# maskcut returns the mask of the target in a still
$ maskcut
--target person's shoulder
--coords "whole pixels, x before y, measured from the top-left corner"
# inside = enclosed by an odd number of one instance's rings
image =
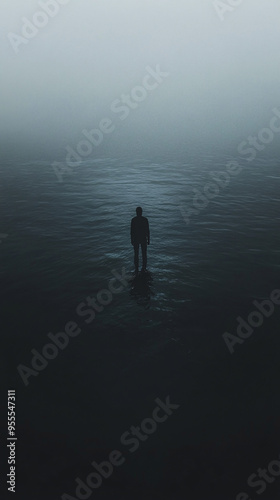
[[[148,219],[145,217],[143,217],[144,221],[147,222],[148,222]]]

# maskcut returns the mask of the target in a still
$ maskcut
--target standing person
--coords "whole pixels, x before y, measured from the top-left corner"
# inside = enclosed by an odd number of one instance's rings
[[[142,208],[137,206],[136,211],[137,216],[131,220],[131,243],[134,248],[134,258],[135,270],[136,274],[138,273],[139,257],[139,245],[141,245],[142,257],[142,270],[146,272],[147,260],[147,244],[150,245],[150,237],[149,224],[148,219],[142,216]]]

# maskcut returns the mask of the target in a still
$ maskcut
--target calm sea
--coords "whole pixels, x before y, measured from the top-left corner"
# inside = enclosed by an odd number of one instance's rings
[[[126,462],[95,494],[96,498],[177,499],[234,499],[246,486],[247,477],[256,469],[277,458],[280,450],[279,413],[279,314],[278,310],[241,345],[236,345],[234,354],[230,354],[221,335],[226,331],[236,334],[237,316],[245,318],[254,309],[253,300],[265,300],[274,289],[280,288],[280,188],[279,159],[260,157],[244,167],[215,198],[186,224],[180,210],[192,208],[193,189],[203,190],[206,184],[213,181],[209,172],[225,171],[227,162],[235,158],[224,155],[204,155],[197,153],[176,161],[118,158],[88,159],[60,184],[47,161],[21,162],[1,162],[1,235],[5,234],[0,246],[2,294],[2,333],[5,355],[2,362],[8,386],[17,388],[19,449],[21,487],[30,492],[29,499],[55,499],[65,492],[75,497],[75,477],[85,477],[91,470],[90,462],[106,460],[110,451],[121,448],[120,435],[152,414],[157,396],[164,399],[168,396],[180,407]],[[61,332],[69,321],[75,321],[82,330],[37,377],[31,375],[26,388],[17,371],[17,365],[31,366],[31,348],[40,351],[49,340],[47,334]],[[130,222],[139,204],[150,223],[151,243],[148,249],[148,275],[141,280],[133,280],[133,249],[130,243]],[[88,325],[76,310],[80,303],[106,289],[114,271],[121,273],[123,269],[132,279]]]

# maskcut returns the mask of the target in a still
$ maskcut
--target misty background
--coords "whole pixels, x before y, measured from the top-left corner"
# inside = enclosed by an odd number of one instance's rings
[[[0,129],[2,153],[24,155],[28,157],[53,160],[65,158],[65,148],[68,144],[74,147],[82,137],[81,133],[84,128],[96,128],[103,117],[111,117],[116,125],[114,133],[106,137],[96,154],[98,158],[102,153],[110,157],[127,151],[151,154],[159,149],[187,153],[194,143],[202,148],[223,147],[236,149],[238,142],[267,125],[272,109],[280,103],[280,71],[278,63],[280,3],[276,0],[246,0],[229,12],[225,12],[223,23],[219,18],[212,1],[206,0],[144,0],[140,3],[135,0],[84,0],[61,5],[59,13],[27,43],[19,45],[19,53],[15,54],[7,35],[12,32],[21,35],[24,17],[30,20],[40,8],[37,1],[14,0],[2,5],[0,20],[2,44],[1,63],[1,120]],[[159,88],[149,94],[147,99],[122,123],[110,110],[111,103],[141,83],[148,64],[154,68],[157,64],[170,75]]]
[[[1,54],[0,133],[0,256],[2,357],[0,367],[7,388],[17,390],[17,487],[19,500],[48,500],[62,497],[63,492],[75,497],[75,477],[87,478],[92,460],[106,461],[110,451],[119,448],[121,433],[150,416],[157,398],[169,398],[181,407],[146,443],[93,494],[96,499],[116,500],[233,499],[245,488],[247,477],[279,456],[279,392],[280,306],[230,353],[222,334],[236,334],[238,316],[247,321],[256,301],[264,302],[279,285],[280,255],[279,216],[279,133],[249,162],[242,156],[242,171],[222,187],[212,180],[211,172],[224,172],[229,160],[240,160],[237,146],[269,125],[275,107],[280,109],[279,28],[280,0],[246,0],[225,14],[222,22],[211,0],[71,0],[26,44],[21,44],[16,55],[7,35],[21,35],[24,17],[30,20],[42,8],[33,0],[8,0],[0,5]],[[70,175],[67,171],[60,184],[51,164],[55,161],[65,161],[67,145],[75,149],[83,137],[82,130],[96,128],[104,117],[112,118],[115,129]],[[62,332],[69,321],[76,321],[82,332],[40,373],[31,374],[26,388],[17,366],[32,367],[33,349],[41,353],[50,333]],[[110,110],[112,103],[143,83],[147,66],[158,67],[169,75],[124,121]],[[150,223],[151,243],[148,248],[148,272],[135,276],[129,223],[139,205]],[[131,276],[128,284],[89,324],[77,311],[77,306],[108,288],[113,269]],[[269,485],[262,499],[280,498],[280,479]],[[7,431],[6,402],[2,397],[0,432],[4,437]],[[213,190],[199,210],[193,211],[195,195]],[[185,218],[191,210],[190,223]]]

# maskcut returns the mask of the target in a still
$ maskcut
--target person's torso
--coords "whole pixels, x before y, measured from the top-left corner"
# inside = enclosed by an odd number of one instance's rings
[[[133,218],[133,231],[135,240],[139,242],[143,242],[146,241],[147,235],[148,220],[144,217],[139,217],[137,216]]]

